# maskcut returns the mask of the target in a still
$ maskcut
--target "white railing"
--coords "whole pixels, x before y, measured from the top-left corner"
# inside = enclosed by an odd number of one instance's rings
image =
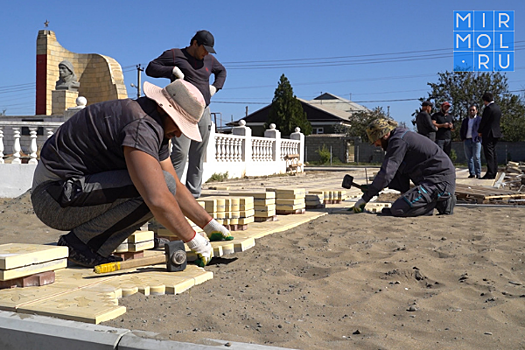
[[[290,154],[300,154],[300,163],[304,163],[304,136],[298,128],[290,135],[290,139],[282,139],[280,133],[273,124],[265,132],[264,137],[252,137],[250,128],[245,126],[245,122],[241,120],[241,126],[232,128],[232,134],[219,134],[214,132],[214,125],[212,128],[204,163],[203,180],[207,180],[215,173],[228,173],[228,177],[260,176],[277,174],[286,172],[286,164],[285,157]],[[32,174],[39,158],[39,151],[45,142],[63,122],[0,121],[0,179],[0,197],[12,197],[23,193],[31,186]],[[11,188],[13,182],[17,182],[15,194]],[[29,135],[22,135],[23,128],[27,128]],[[20,176],[19,173],[30,172],[25,176]],[[4,188],[10,188],[7,195]],[[22,167],[15,169],[18,164]],[[184,182],[185,175],[181,178]]]
[[[272,148],[276,141],[267,138],[257,137],[252,137],[252,160],[255,162],[261,162],[272,161],[273,156]]]
[[[239,136],[232,135],[226,134],[215,134],[214,138],[215,142],[210,142],[213,148],[215,146],[215,160],[218,162],[243,162],[243,138]]]
[[[11,164],[22,164],[22,158],[27,158],[24,154],[29,155],[28,164],[34,164],[38,163],[38,151],[49,137],[53,135],[54,132],[63,122],[41,122],[19,121],[0,121],[0,164],[4,164],[4,157],[11,154]],[[29,137],[22,137],[21,131],[25,126],[29,131]],[[38,132],[40,128],[45,133],[39,137]]]

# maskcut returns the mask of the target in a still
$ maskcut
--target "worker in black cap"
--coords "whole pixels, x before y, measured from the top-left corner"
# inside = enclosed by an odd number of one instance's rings
[[[172,138],[173,151],[171,158],[178,177],[182,177],[186,163],[189,156],[185,185],[195,198],[199,198],[201,193],[203,162],[207,147],[212,122],[209,107],[211,97],[223,87],[226,77],[226,69],[216,58],[208,53],[215,53],[213,36],[208,30],[199,30],[192,38],[188,47],[181,49],[170,49],[149,63],[146,69],[146,75],[157,78],[167,78],[171,80],[182,79],[191,83],[197,87],[205,98],[206,107],[199,123],[199,128],[202,138],[202,142],[191,140],[183,135],[179,138]],[[210,77],[213,73],[215,81],[210,85]]]
[[[452,131],[454,131],[454,126],[452,117],[449,112],[451,105],[447,100],[441,104],[440,110],[432,115],[431,118],[437,128],[436,137],[436,142],[441,149],[450,157],[451,153],[451,149]]]
[[[424,101],[420,112],[416,117],[416,124],[418,133],[422,135],[427,137],[433,141],[435,141],[437,128],[434,124],[431,118],[430,113],[432,109],[433,105],[430,101]]]

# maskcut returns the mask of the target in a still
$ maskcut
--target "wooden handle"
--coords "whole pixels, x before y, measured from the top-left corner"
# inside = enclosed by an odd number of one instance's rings
[[[166,263],[166,259],[165,255],[156,255],[148,257],[142,258],[129,260],[120,262],[115,262],[98,265],[94,267],[94,272],[98,274],[107,273],[116,271],[126,269],[143,266],[158,264],[162,263]]]

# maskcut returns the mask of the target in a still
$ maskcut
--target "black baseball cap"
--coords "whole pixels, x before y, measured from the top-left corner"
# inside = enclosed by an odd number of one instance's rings
[[[432,108],[433,104],[429,101],[424,101],[422,104],[423,107],[427,106],[431,106]]]
[[[191,41],[196,40],[199,45],[203,45],[206,50],[209,53],[216,53],[216,52],[213,47],[214,45],[214,38],[212,34],[209,31],[205,30],[199,30],[192,39]]]

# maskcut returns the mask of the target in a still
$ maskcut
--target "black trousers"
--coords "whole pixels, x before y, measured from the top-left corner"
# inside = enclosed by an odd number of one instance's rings
[[[496,145],[499,139],[490,137],[483,137],[482,143],[487,164],[487,168],[486,177],[495,177],[497,173],[498,167],[497,157],[496,152]]]

